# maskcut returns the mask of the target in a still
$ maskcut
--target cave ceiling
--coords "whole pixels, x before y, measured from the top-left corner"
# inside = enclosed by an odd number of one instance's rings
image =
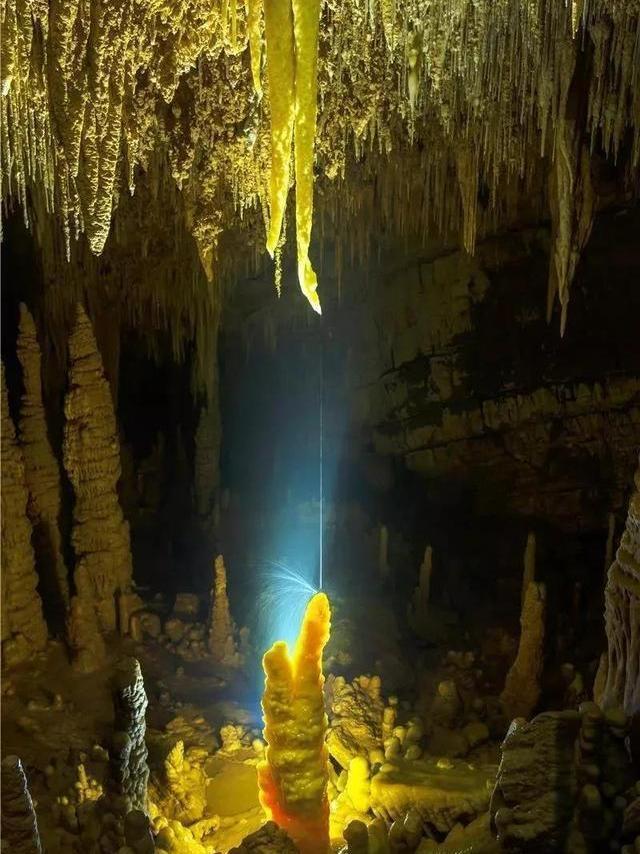
[[[400,233],[453,235],[471,253],[477,237],[518,218],[524,207],[542,210],[551,220],[549,311],[557,304],[563,330],[572,279],[596,211],[611,198],[610,184],[598,180],[604,162],[615,177],[615,198],[631,199],[637,192],[640,155],[640,2],[631,0],[195,0],[4,0],[2,10],[2,179],[5,205],[21,208],[45,255],[71,258],[82,243],[85,256],[99,258],[108,243],[125,245],[135,230],[135,259],[119,248],[122,263],[139,285],[141,263],[156,269],[142,290],[145,315],[150,305],[158,322],[171,324],[166,306],[179,299],[183,313],[193,286],[158,271],[163,255],[183,253],[188,280],[214,281],[268,252],[273,256],[277,287],[283,246],[295,247],[300,287],[317,311],[322,297],[308,253],[311,228],[317,242],[332,234],[346,252],[366,254],[375,227],[391,226]],[[194,240],[193,254],[184,249],[181,229]],[[167,207],[180,227],[167,220]]]

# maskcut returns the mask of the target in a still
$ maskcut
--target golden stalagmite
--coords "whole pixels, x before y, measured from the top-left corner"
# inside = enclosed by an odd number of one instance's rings
[[[330,609],[328,599],[324,593],[316,593],[308,603],[294,652],[291,657],[286,642],[278,641],[264,655],[263,662],[266,678],[262,703],[265,726],[266,758],[258,766],[260,801],[267,815],[289,834],[302,854],[326,854],[329,846],[329,807],[327,793],[328,771],[328,752],[325,742],[327,723],[323,693],[322,654],[330,633]]]
[[[69,387],[64,406],[66,420],[64,430],[63,461],[75,494],[72,541],[76,557],[74,584],[76,593],[83,601],[83,620],[92,606],[95,610],[99,627],[104,634],[117,628],[117,596],[128,593],[131,585],[132,565],[128,523],[124,520],[118,497],[117,486],[121,473],[119,442],[112,398],[90,322],[83,308],[78,304],[75,323],[69,341]],[[120,626],[120,632],[126,633],[129,626]]]
[[[269,199],[270,221],[266,245],[272,258],[279,243],[285,212],[290,180],[291,151],[295,113],[295,67],[293,17],[291,0],[264,0],[267,75],[271,120],[271,165],[269,187]]]
[[[25,477],[29,493],[28,512],[34,528],[34,544],[37,559],[41,565],[41,576],[48,593],[58,605],[68,605],[69,595],[67,568],[63,558],[59,525],[60,504],[61,500],[59,466],[50,444],[42,396],[41,353],[33,317],[25,305],[21,303],[17,353],[22,369],[23,392],[20,409],[19,432],[25,465]]]
[[[44,649],[47,641],[47,628],[43,618],[41,601],[36,588],[38,583],[31,540],[32,529],[27,514],[28,493],[25,483],[24,464],[9,411],[4,368],[2,363],[1,374],[1,451],[0,464],[1,486],[1,558],[2,658],[4,666],[10,667],[27,659],[35,652]]]

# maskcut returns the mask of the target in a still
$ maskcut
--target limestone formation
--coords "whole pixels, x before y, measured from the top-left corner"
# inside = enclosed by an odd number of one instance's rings
[[[68,605],[69,593],[67,568],[63,557],[59,523],[61,495],[59,466],[50,444],[42,396],[41,353],[34,320],[26,306],[21,304],[17,351],[22,369],[23,393],[20,410],[19,434],[25,465],[25,478],[29,493],[28,511],[34,530],[34,543],[37,560],[41,567],[41,576],[47,595],[62,610]]]
[[[540,694],[540,679],[543,665],[546,600],[545,585],[534,582],[530,582],[525,597],[520,620],[521,630],[519,646],[516,658],[507,675],[504,688],[500,698],[504,711],[510,719],[521,717],[528,718],[537,705]]]
[[[385,732],[385,719],[387,710],[381,695],[381,686],[379,677],[359,676],[350,684],[342,677],[328,676],[326,691],[330,712],[330,724],[327,740],[330,755],[345,769],[349,768],[350,763],[355,756],[362,756],[368,758],[372,751],[381,751],[383,747],[383,737],[391,735],[394,719],[390,720]]]
[[[120,661],[116,669],[113,690],[114,716],[114,731],[109,755],[110,759],[110,775],[109,788],[112,793],[124,799],[126,806],[125,813],[131,810],[147,811],[147,788],[149,773],[147,762],[147,748],[145,743],[147,698],[139,662],[133,658],[127,658]]]
[[[603,707],[622,706],[629,715],[640,711],[640,468],[635,473],[635,488],[630,500],[625,527],[614,561],[609,570],[605,591],[605,626],[607,638],[607,649],[606,658],[602,660],[599,681],[601,685],[601,696],[596,697]]]
[[[41,601],[36,588],[38,584],[31,541],[32,530],[27,514],[28,495],[25,483],[24,464],[9,411],[4,368],[4,363],[1,371],[2,395],[1,455],[0,462],[2,514],[1,518],[2,544],[1,602],[2,606],[2,658],[5,666],[10,667],[27,659],[35,652],[44,649],[47,641],[47,628],[43,618]]]
[[[64,464],[75,494],[72,541],[76,557],[74,580],[76,595],[81,598],[83,615],[88,620],[92,604],[100,630],[104,633],[117,629],[117,597],[130,590],[132,570],[128,523],[124,520],[118,497],[117,484],[121,474],[118,438],[113,403],[90,322],[82,306],[77,305],[75,324],[69,342],[69,388],[65,401],[65,421],[63,453]],[[126,632],[129,626],[120,626],[121,632]]]
[[[502,757],[490,808],[493,826],[504,851],[525,854],[542,851],[576,852],[583,851],[592,854],[605,850],[604,846],[619,841],[623,832],[623,815],[613,804],[632,782],[633,775],[624,742],[629,727],[623,713],[604,715],[594,703],[583,703],[578,711],[549,712],[539,715],[529,723],[519,720],[513,722],[502,746]]]
[[[3,759],[1,765],[1,813],[2,847],[16,854],[40,854],[42,848],[39,835],[36,815],[21,761],[17,756],[10,755]]]
[[[243,662],[236,646],[236,628],[230,613],[227,591],[226,570],[222,555],[217,555],[214,564],[214,583],[211,593],[211,602],[208,643],[209,651],[214,660],[226,666],[238,666]]]

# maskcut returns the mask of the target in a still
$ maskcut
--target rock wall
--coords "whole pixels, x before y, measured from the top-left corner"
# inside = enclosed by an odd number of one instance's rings
[[[2,410],[0,470],[2,511],[1,519],[2,561],[1,583],[2,625],[2,659],[5,666],[10,667],[27,659],[35,652],[44,649],[47,641],[47,628],[43,617],[41,600],[36,588],[38,583],[31,540],[32,528],[26,513],[28,496],[25,480],[24,464],[9,411],[4,368],[2,364],[1,378]]]
[[[640,713],[640,468],[635,473],[635,489],[631,497],[625,527],[615,559],[609,569],[605,591],[605,625],[607,637],[607,653],[600,662],[598,701],[603,707],[621,706],[628,715]]]
[[[69,340],[69,389],[65,401],[65,422],[63,453],[64,464],[75,493],[72,540],[76,556],[74,579],[76,594],[87,606],[91,603],[95,609],[99,627],[104,633],[117,628],[116,596],[131,586],[132,566],[128,523],[124,520],[118,497],[117,486],[121,472],[118,436],[112,399],[90,322],[82,307],[78,305],[75,325]]]
[[[323,297],[324,315],[319,323],[304,317],[291,293],[256,308],[251,281],[236,289],[224,318],[226,372],[245,388],[244,409],[229,413],[223,429],[230,443],[246,417],[249,397],[264,430],[278,430],[273,388],[284,389],[277,406],[294,412],[313,407],[311,430],[317,429],[319,363],[322,359],[324,404],[325,448],[359,463],[366,457],[397,462],[430,485],[434,495],[464,494],[476,513],[535,517],[567,531],[606,530],[607,511],[624,507],[640,436],[640,354],[636,332],[640,300],[631,285],[640,272],[636,238],[640,212],[631,210],[600,214],[578,271],[569,322],[563,339],[545,321],[545,291],[550,238],[546,224],[523,228],[479,242],[473,258],[463,251],[440,246],[407,247],[381,244],[381,257],[392,259],[395,268],[364,271],[353,267],[331,299]],[[263,361],[276,378],[266,386]],[[292,434],[279,428],[285,444]],[[237,345],[239,329],[246,346]]]

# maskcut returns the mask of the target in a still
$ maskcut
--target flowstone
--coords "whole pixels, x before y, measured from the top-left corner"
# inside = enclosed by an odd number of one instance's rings
[[[412,809],[419,815],[423,823],[440,833],[449,832],[457,822],[468,822],[488,809],[496,769],[492,765],[477,769],[467,763],[446,759],[431,758],[417,761],[398,760],[384,764],[371,781],[371,804],[374,814],[390,822],[401,819]]]
[[[600,689],[595,698],[603,707],[622,706],[627,714],[634,714],[640,711],[640,468],[636,471],[634,492],[630,500],[626,524],[615,559],[609,570],[605,590],[605,626],[607,637],[607,652],[603,658],[596,682]]]

